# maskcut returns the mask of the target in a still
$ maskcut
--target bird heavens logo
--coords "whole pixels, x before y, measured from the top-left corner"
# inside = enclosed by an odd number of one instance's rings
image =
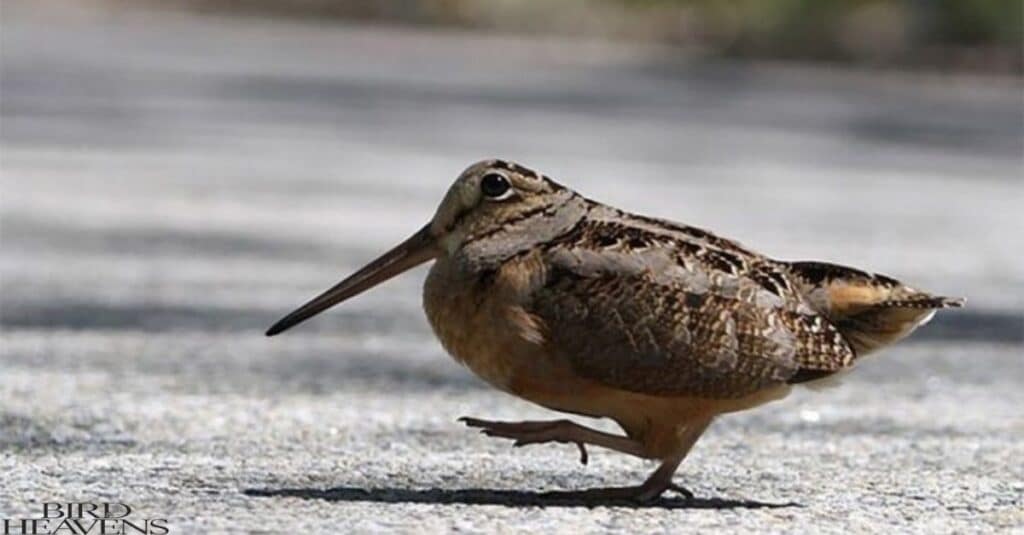
[[[169,533],[168,523],[166,518],[129,518],[133,511],[132,507],[124,503],[58,502],[44,502],[41,518],[3,518],[3,535],[164,535]]]

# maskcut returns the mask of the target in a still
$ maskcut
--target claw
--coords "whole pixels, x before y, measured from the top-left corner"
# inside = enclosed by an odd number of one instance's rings
[[[589,458],[588,453],[585,446],[583,442],[576,442],[577,447],[579,448],[580,454],[580,460],[581,464],[585,466],[588,465]]]

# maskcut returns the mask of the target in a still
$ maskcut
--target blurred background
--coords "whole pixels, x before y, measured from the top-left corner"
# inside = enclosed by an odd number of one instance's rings
[[[822,61],[896,68],[959,70],[1002,73],[1021,72],[1022,3],[1011,0],[983,0],[967,2],[940,0],[564,0],[556,2],[541,0],[354,0],[151,0],[152,4],[177,7],[200,12],[231,15],[246,14],[313,20],[340,20],[481,31],[518,35],[576,37],[664,44],[675,47],[674,54],[684,52],[712,57]],[[130,0],[111,1],[119,7],[138,3]]]
[[[458,172],[487,156],[514,159],[603,202],[712,229],[777,258],[827,260],[885,273],[940,294],[967,296],[969,308],[939,315],[932,324],[825,393],[799,392],[785,401],[717,423],[679,475],[700,495],[804,502],[799,512],[738,518],[718,509],[689,512],[704,527],[833,522],[869,532],[896,523],[923,530],[1021,527],[1024,445],[1022,345],[1024,341],[1024,94],[1021,2],[917,0],[562,0],[380,0],[3,0],[0,20],[0,513],[37,515],[40,500],[103,496],[169,516],[178,530],[328,528],[340,519],[355,528],[480,529],[557,522],[600,531],[630,516],[550,509],[538,516],[519,509],[444,508],[445,488],[524,489],[617,485],[641,479],[649,466],[601,453],[582,471],[566,448],[543,446],[518,451],[459,429],[455,417],[550,418],[551,414],[492,391],[448,359],[431,335],[419,306],[423,270],[417,270],[271,341],[261,336],[268,324],[423,225]],[[633,528],[677,527],[678,518],[664,512],[630,520]],[[313,500],[251,497],[257,489]],[[510,497],[482,492],[478,499],[501,506]],[[385,488],[354,497],[344,489]]]

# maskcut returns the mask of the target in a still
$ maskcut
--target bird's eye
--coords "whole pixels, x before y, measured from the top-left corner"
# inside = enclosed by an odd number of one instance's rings
[[[512,193],[512,188],[507,178],[500,174],[496,173],[490,173],[483,176],[481,180],[481,190],[486,197],[492,200],[502,200],[508,198]]]

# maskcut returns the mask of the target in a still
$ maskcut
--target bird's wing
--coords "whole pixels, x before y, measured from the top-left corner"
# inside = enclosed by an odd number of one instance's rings
[[[809,307],[788,286],[784,272],[775,272],[772,261],[757,256],[740,259],[745,274],[725,272],[717,255],[736,254],[725,250],[698,255],[686,253],[669,241],[634,236],[633,244],[610,237],[601,240],[599,228],[588,239],[561,242],[545,253],[546,276],[543,284],[534,291],[524,308],[544,326],[544,341],[550,350],[565,357],[580,375],[615,388],[654,395],[738,398],[770,386],[818,378],[849,366],[855,354],[837,330]]]

